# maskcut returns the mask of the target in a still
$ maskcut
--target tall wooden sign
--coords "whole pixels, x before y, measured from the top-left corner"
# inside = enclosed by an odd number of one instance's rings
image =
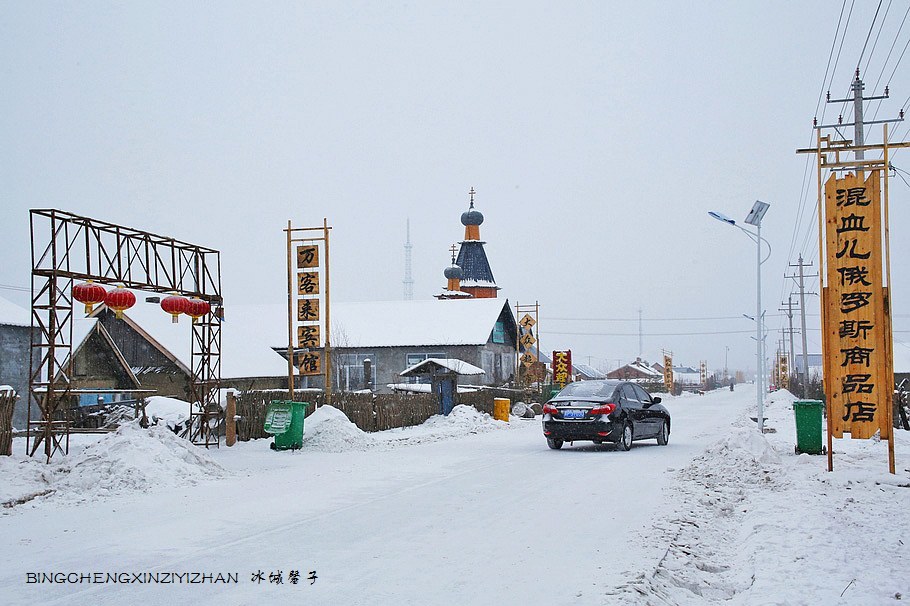
[[[830,436],[842,438],[846,432],[853,438],[870,438],[879,431],[882,439],[891,440],[892,424],[890,413],[893,379],[891,348],[891,324],[888,291],[883,282],[882,215],[880,188],[881,172],[874,169],[864,181],[861,175],[849,173],[841,180],[832,175],[825,184],[825,224],[826,286],[823,290],[824,373]]]
[[[295,371],[301,376],[313,376],[324,375],[326,402],[331,403],[331,376],[329,326],[329,227],[325,218],[322,227],[304,228],[292,228],[290,220],[287,227],[288,293],[288,399],[294,399],[294,381]],[[298,237],[299,232],[323,232],[321,237]]]

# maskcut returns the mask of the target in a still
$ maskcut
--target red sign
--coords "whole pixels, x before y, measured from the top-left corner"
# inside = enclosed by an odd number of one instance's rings
[[[572,369],[571,354],[571,350],[553,352],[552,365],[554,380],[560,387],[564,387],[567,383],[571,382]]]

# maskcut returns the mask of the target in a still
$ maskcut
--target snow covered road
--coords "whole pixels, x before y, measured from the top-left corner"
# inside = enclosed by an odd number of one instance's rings
[[[746,390],[675,399],[668,403],[674,422],[669,447],[659,447],[652,441],[637,443],[629,453],[582,443],[553,452],[546,447],[538,421],[514,420],[491,431],[441,436],[422,427],[379,434],[368,450],[272,452],[264,440],[209,453],[225,470],[223,480],[141,493],[128,491],[81,503],[38,499],[0,517],[4,543],[13,547],[0,555],[2,582],[14,604],[121,604],[125,602],[224,604],[271,603],[291,599],[313,604],[598,603],[605,590],[623,582],[623,572],[661,558],[667,546],[640,544],[639,530],[650,527],[673,470],[683,467],[726,430],[750,400]],[[30,572],[172,572],[236,573],[238,584],[26,584]],[[283,584],[269,583],[269,574],[281,571]],[[297,585],[289,582],[292,569],[302,574]],[[252,580],[261,571],[265,581]],[[306,579],[315,570],[316,581]]]
[[[761,436],[748,418],[755,397],[751,385],[736,390],[666,399],[674,421],[669,446],[637,442],[629,453],[582,443],[555,451],[547,448],[538,420],[501,423],[464,406],[413,428],[364,435],[336,410],[326,406],[308,419],[302,451],[276,453],[262,440],[205,452],[161,429],[147,431],[128,424],[109,436],[75,436],[71,454],[48,465],[24,456],[18,443],[13,457],[0,457],[0,604],[257,604],[294,603],[336,605],[549,604],[668,606],[697,605],[881,605],[910,596],[910,519],[906,514],[910,505],[909,432],[897,432],[898,474],[887,474],[886,444],[875,440],[837,440],[834,473],[825,471],[825,457],[794,454],[793,396],[785,391],[770,395],[766,404],[768,434]]]

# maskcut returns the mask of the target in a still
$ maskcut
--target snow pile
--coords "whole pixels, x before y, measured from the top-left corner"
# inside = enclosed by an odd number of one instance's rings
[[[358,428],[342,411],[329,405],[320,406],[313,414],[305,418],[304,427],[303,448],[321,451],[338,453],[356,450],[368,450],[377,446],[378,442],[376,438]]]
[[[663,520],[641,538],[647,544],[666,544],[666,552],[653,569],[626,573],[633,580],[607,592],[619,602],[648,605],[712,604],[724,601],[734,604],[887,604],[910,592],[906,578],[907,542],[910,526],[905,510],[910,496],[910,470],[899,464],[896,475],[887,474],[887,443],[873,440],[835,440],[834,472],[828,473],[825,456],[795,455],[796,431],[792,408],[793,394],[783,391],[769,395],[765,406],[767,434],[761,435],[754,423],[743,420],[745,427],[735,428],[679,473],[677,482],[669,488],[664,512],[655,517]],[[910,449],[910,436],[898,430],[896,448],[899,453]],[[863,564],[873,552],[877,566]],[[789,585],[785,579],[799,579],[798,586]]]
[[[456,405],[448,415],[434,415],[418,426],[388,430],[379,434],[380,438],[388,441],[390,446],[408,446],[464,437],[469,435],[507,429],[517,429],[523,427],[524,423],[509,423],[493,419],[489,414],[479,411],[472,406],[464,405]]]
[[[58,454],[48,465],[40,455],[34,457],[0,457],[0,503],[8,510],[27,503],[31,506],[50,500],[57,502],[80,503],[108,496],[194,485],[200,482],[225,476],[224,469],[203,449],[176,435],[164,425],[152,426],[147,429],[140,428],[138,421],[133,421],[81,448],[73,444],[69,455],[62,457]]]
[[[448,415],[435,415],[424,422],[423,427],[431,429],[437,429],[460,435],[474,434],[503,428],[507,424],[503,421],[495,420],[489,415],[471,406],[463,405],[456,405]]]
[[[743,428],[734,428],[729,435],[713,445],[706,450],[706,456],[712,456],[720,459],[738,461],[747,465],[761,464],[780,464],[780,458],[769,442],[759,433],[755,429]]]
[[[116,431],[105,436],[96,443],[88,446],[79,453],[65,458],[61,463],[52,486],[59,496],[67,495],[76,496],[78,500],[89,500],[101,496],[169,487],[192,485],[204,480],[223,477],[225,470],[203,450],[178,436],[164,426],[153,426],[143,430],[136,421],[122,426]]]
[[[185,401],[173,398],[160,396],[152,396],[147,399],[147,404],[145,408],[146,414],[151,424],[162,424],[170,428],[172,431],[182,426],[189,419],[190,411],[190,404]]]

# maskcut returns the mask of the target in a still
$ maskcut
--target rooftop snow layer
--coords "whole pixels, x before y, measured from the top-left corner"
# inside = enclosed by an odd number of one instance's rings
[[[0,296],[0,325],[25,326],[31,326],[31,318],[29,310],[18,305]]]
[[[400,373],[401,376],[407,376],[417,374],[421,374],[417,371],[425,366],[429,366],[435,364],[452,371],[460,375],[480,375],[485,374],[484,370],[464,361],[456,359],[428,358],[408,368]]]

